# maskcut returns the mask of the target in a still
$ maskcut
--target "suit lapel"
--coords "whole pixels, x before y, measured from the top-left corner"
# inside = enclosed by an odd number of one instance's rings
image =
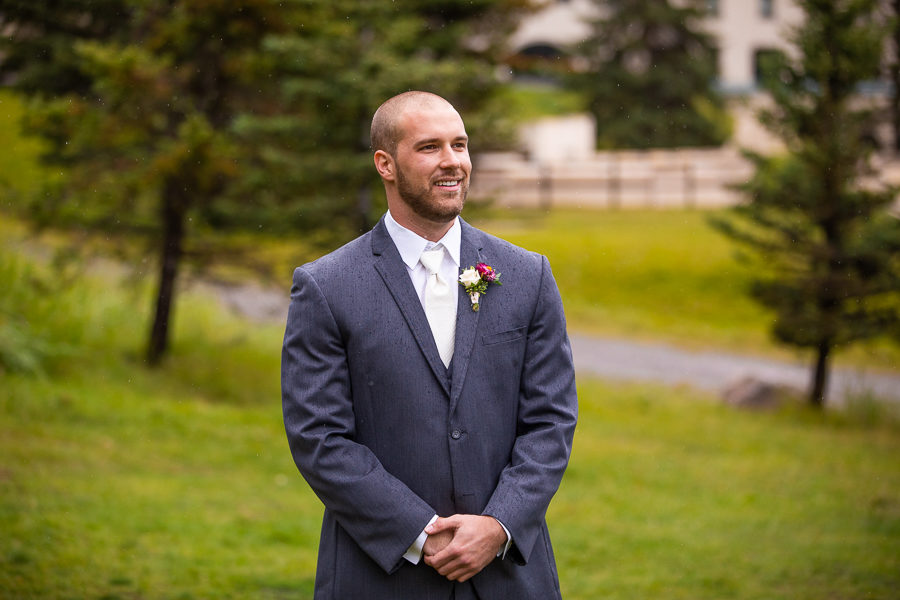
[[[452,364],[452,378],[450,410],[452,414],[460,396],[476,338],[477,328],[480,312],[473,311],[471,307],[471,300],[462,285],[457,285],[459,297],[458,302],[454,354]],[[481,249],[475,234],[476,230],[461,220],[462,234],[460,254],[460,267],[464,269],[482,262]]]
[[[420,301],[413,286],[406,268],[382,220],[373,228],[372,243],[374,265],[399,308],[415,339],[436,377],[449,396],[450,390],[446,369],[440,357],[429,325]]]

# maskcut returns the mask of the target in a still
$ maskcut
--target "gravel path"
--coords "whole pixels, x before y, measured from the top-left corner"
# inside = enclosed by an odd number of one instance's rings
[[[719,393],[742,378],[749,377],[770,383],[786,385],[801,390],[807,389],[811,375],[810,364],[761,358],[729,353],[708,351],[696,352],[657,343],[636,342],[618,339],[591,337],[575,334],[570,337],[576,368],[580,372],[593,374],[608,379],[631,381],[649,381],[672,385],[685,384]],[[876,397],[900,401],[900,374],[883,373],[868,369],[839,368],[832,371],[827,402],[839,404],[850,394],[873,393]]]
[[[742,378],[750,377],[769,383],[786,385],[803,391],[808,387],[811,367],[807,364],[713,351],[695,352],[669,345],[572,334],[571,339],[576,370],[612,380],[661,383],[671,385],[684,384],[719,393]],[[254,286],[229,286],[208,283],[201,285],[214,294],[230,309],[246,317],[262,322],[284,322],[288,303],[288,293]],[[833,370],[827,402],[839,405],[847,395],[872,392],[876,397],[900,401],[900,374],[877,372],[871,369],[854,369],[843,368]]]

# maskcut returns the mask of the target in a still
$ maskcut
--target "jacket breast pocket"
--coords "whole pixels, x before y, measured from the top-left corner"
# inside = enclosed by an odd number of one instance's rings
[[[487,346],[497,344],[513,341],[521,338],[525,336],[527,328],[527,325],[510,330],[484,335],[482,337],[482,344]]]

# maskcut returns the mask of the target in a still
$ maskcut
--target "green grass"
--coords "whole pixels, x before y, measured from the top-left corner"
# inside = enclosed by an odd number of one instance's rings
[[[207,298],[189,294],[177,305],[174,353],[159,370],[147,370],[138,359],[146,321],[146,292],[127,291],[101,277],[51,291],[59,310],[43,331],[76,348],[73,353],[47,358],[44,375],[6,372],[0,383],[0,598],[311,598],[321,507],[291,463],[281,421],[278,380],[281,327],[259,327],[228,315]],[[564,595],[569,600],[604,598],[716,599],[895,598],[900,576],[900,427],[893,421],[795,409],[763,414],[737,412],[691,390],[580,380],[581,414],[570,468],[549,513]],[[0,251],[1,263],[17,268],[12,287],[25,319],[42,314],[40,283],[53,274]]]
[[[503,87],[492,101],[501,109],[501,114],[510,115],[517,123],[525,122],[545,117],[568,115],[585,111],[587,103],[580,93],[562,90],[553,87],[537,84],[516,84]]]
[[[897,430],[866,430],[843,418],[817,416],[788,410],[778,414],[746,414],[729,409],[688,391],[582,382],[580,423],[572,463],[550,515],[568,595],[575,598],[810,598],[892,598],[900,581],[900,468],[896,462]]]
[[[147,370],[140,360],[151,302],[145,286],[124,288],[102,273],[89,278],[64,269],[34,266],[0,246],[0,366],[0,479],[0,598],[311,598],[321,507],[291,464],[281,422],[278,381],[281,326],[251,324],[229,315],[209,299],[191,293],[178,298],[171,358],[158,370]],[[855,412],[815,414],[799,408],[764,414],[736,412],[691,389],[609,384],[581,378],[581,418],[570,468],[549,513],[565,598],[755,599],[896,598],[900,577],[900,428],[888,413],[862,401]],[[551,213],[470,211],[470,220],[492,232],[550,257],[573,330],[764,354],[787,354],[767,340],[768,315],[743,294],[751,275],[732,260],[732,245],[706,226],[706,211],[604,212],[554,209]],[[0,177],[21,194],[42,177],[33,164],[38,147],[22,141],[10,127],[0,127],[3,148],[23,148],[0,166]],[[842,362],[898,368],[900,351],[880,341],[842,354]],[[298,252],[292,242],[267,239],[255,244],[286,278]],[[0,95],[0,125],[13,122],[17,114],[5,95]],[[0,239],[21,238],[19,226],[0,222]]]
[[[38,373],[0,373],[0,517],[0,598],[260,598],[307,597],[312,587],[320,508],[291,463],[281,423],[278,373],[281,327],[251,325],[225,313],[208,299],[188,294],[178,301],[173,356],[160,371],[147,370],[139,359],[150,302],[146,290],[127,290],[101,277],[54,289],[51,302],[58,308],[52,319],[45,319],[44,284],[52,274],[3,253],[4,273],[15,273],[11,296],[21,302],[17,312],[30,327],[31,336],[57,340],[73,350],[63,355],[50,355]]]
[[[478,226],[505,239],[548,256],[564,302],[570,329],[604,335],[663,341],[691,348],[720,348],[747,353],[793,356],[793,352],[775,344],[769,334],[771,315],[747,296],[752,272],[735,259],[735,245],[710,227],[707,220],[717,211],[693,210],[598,211],[556,208],[551,211],[520,210],[513,212],[474,211],[470,219]],[[900,348],[884,339],[838,351],[838,362],[895,369],[900,368]]]

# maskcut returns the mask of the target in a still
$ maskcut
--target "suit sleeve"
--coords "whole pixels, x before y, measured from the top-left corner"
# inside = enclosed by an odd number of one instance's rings
[[[290,448],[297,467],[316,494],[341,526],[385,572],[394,572],[403,562],[403,555],[436,512],[404,484],[385,470],[375,455],[365,446],[355,442],[355,419],[347,355],[337,322],[322,291],[311,275],[301,267],[295,270],[282,353],[281,381],[284,422]]]
[[[577,398],[573,363],[560,295],[546,258],[542,257],[540,290],[528,331],[519,395],[519,408],[516,439],[513,446],[510,462],[504,470],[484,512],[500,520],[511,533],[513,541],[509,556],[518,562],[526,563],[542,529],[547,508],[560,483],[569,459],[577,416]]]

